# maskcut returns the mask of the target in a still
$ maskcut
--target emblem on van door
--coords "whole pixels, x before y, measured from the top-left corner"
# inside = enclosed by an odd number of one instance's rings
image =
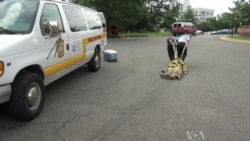
[[[64,40],[60,38],[56,41],[56,50],[57,56],[58,58],[62,58],[64,55]]]
[[[60,36],[56,41],[53,47],[47,57],[47,61],[48,60],[50,56],[54,49],[55,48],[56,48],[55,52],[54,57],[56,57],[56,54],[58,58],[62,58],[64,55],[64,41]]]

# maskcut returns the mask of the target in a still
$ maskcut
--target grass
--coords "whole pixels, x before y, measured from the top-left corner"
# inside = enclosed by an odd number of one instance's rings
[[[230,38],[242,40],[250,41],[250,37],[247,37],[241,36],[238,34],[233,34],[233,38],[232,35],[228,36]]]
[[[108,36],[111,38],[121,38],[136,37],[167,37],[172,35],[172,33],[168,32],[134,32],[130,33],[119,33],[119,35],[114,35]]]

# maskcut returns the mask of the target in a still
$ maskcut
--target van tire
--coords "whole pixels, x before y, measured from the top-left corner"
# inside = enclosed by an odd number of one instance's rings
[[[23,72],[19,74],[18,74],[12,85],[12,91],[11,98],[8,104],[8,110],[11,116],[12,116],[16,119],[23,121],[29,121],[35,118],[41,113],[44,103],[45,95],[45,91],[44,84],[42,79],[38,74],[34,73],[27,72]]]
[[[94,72],[98,71],[100,67],[101,62],[100,55],[100,51],[97,47],[94,52],[93,56],[91,60],[88,64],[88,67],[89,71]]]

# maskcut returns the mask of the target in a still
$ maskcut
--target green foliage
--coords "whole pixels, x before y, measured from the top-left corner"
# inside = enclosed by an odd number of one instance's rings
[[[195,14],[191,6],[188,6],[188,8],[184,13],[182,19],[183,22],[191,22],[195,24],[196,24],[197,19],[195,18]]]
[[[166,28],[166,30],[170,30],[172,25],[172,22],[173,24],[176,20],[177,14],[179,14],[174,11],[175,10],[170,9],[172,10],[168,10],[167,13],[166,11],[163,17],[163,22],[160,27],[162,28]]]
[[[220,16],[222,17],[218,16],[218,20],[217,27],[218,29],[233,28],[233,17],[232,13],[224,13]]]
[[[234,34],[232,38],[231,34],[230,36],[227,36],[230,38],[242,40],[250,41],[250,37],[247,37],[241,36],[238,34]]]
[[[239,20],[242,25],[250,25],[250,3],[245,3],[243,4],[236,4],[236,11],[235,11],[238,16]]]
[[[106,18],[108,26],[112,25],[116,25],[121,32],[125,32],[130,31],[130,32],[139,31],[151,31],[156,32],[160,29],[164,29],[168,30],[171,28],[171,24],[176,21],[179,13],[179,0],[126,0],[128,1],[122,0],[73,0],[73,2],[82,5],[93,8],[99,11],[103,12]],[[195,14],[192,7],[188,7],[187,11],[183,12],[182,21],[192,22],[197,25],[198,29],[205,31],[210,31],[223,29],[228,28],[233,28],[237,29],[240,25],[250,25],[250,4],[239,1],[234,2],[235,6],[233,8],[229,8],[231,12],[222,14],[217,16],[217,18],[213,18],[209,19],[205,22],[196,24]]]
[[[120,31],[125,31],[123,32],[132,31],[156,31],[160,28],[167,27],[169,28],[169,24],[174,21],[175,17],[171,17],[178,15],[178,0],[131,0],[127,1],[123,0],[73,0],[74,3],[76,3],[93,8],[104,13],[108,26],[112,25],[116,25]],[[171,9],[171,12],[167,12]]]

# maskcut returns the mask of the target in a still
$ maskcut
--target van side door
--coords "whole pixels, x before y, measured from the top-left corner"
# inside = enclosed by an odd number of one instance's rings
[[[69,33],[68,34],[70,42],[69,43],[69,48],[71,56],[71,60],[72,60],[79,65],[86,63],[87,59],[87,45],[86,47],[87,42],[86,40],[88,36],[90,36],[88,31],[87,24],[86,20],[82,12],[82,8],[80,7],[76,7],[68,5],[63,5],[63,10],[65,14],[65,16],[67,20],[67,25],[69,29]]]
[[[58,4],[54,3],[44,3],[40,19],[40,26],[42,37],[40,40],[41,46],[43,46],[46,53],[46,58],[44,58],[45,62],[45,66],[44,70],[46,77],[47,81],[51,81],[58,78],[62,76],[68,67],[70,67],[69,59],[68,48],[67,46],[69,41],[64,25],[64,24]],[[55,22],[57,25],[59,32],[60,30],[60,35],[55,35],[55,36],[51,33],[51,29],[49,29],[48,22]]]

